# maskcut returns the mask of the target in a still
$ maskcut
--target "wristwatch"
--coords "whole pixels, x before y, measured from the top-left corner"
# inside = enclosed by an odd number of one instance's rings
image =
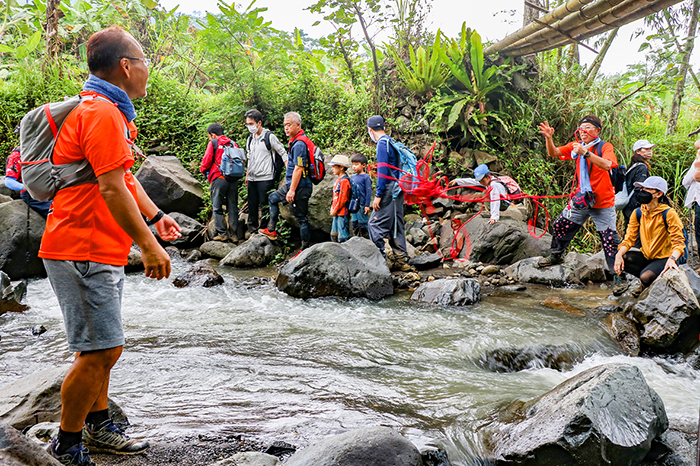
[[[163,211],[159,210],[154,217],[150,219],[146,219],[146,222],[147,226],[151,226],[158,222],[165,215]]]

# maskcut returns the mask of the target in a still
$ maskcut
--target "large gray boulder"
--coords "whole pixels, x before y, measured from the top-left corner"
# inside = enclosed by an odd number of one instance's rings
[[[674,353],[678,351],[685,352],[692,350],[697,344],[700,331],[700,305],[684,272],[670,269],[655,280],[640,296],[639,301],[632,307],[631,314],[636,321],[644,327],[641,336],[642,350],[648,350],[654,352]]]
[[[575,275],[575,271],[588,259],[588,256],[571,252],[565,257],[564,263],[553,266],[542,268],[535,266],[541,257],[534,257],[522,260],[511,265],[505,269],[507,275],[516,280],[523,283],[538,283],[558,287],[562,287],[574,282],[578,281]]]
[[[28,426],[47,421],[57,421],[60,414],[61,404],[60,389],[64,376],[70,366],[64,365],[48,369],[22,378],[0,388],[0,420],[17,429],[21,430]]]
[[[499,420],[502,424],[492,432],[493,460],[497,465],[516,465],[561,466],[565,465],[592,466],[606,465],[625,466],[637,464],[646,456],[651,447],[652,441],[668,428],[668,421],[663,403],[657,393],[648,386],[640,370],[635,366],[623,364],[608,364],[589,369],[564,382],[540,397],[526,402],[516,401],[500,413]]]
[[[464,278],[458,278],[456,279],[440,279],[422,283],[414,292],[411,297],[412,300],[422,302],[439,305],[455,305],[460,306],[474,304],[480,300],[480,285],[477,280]]]
[[[44,448],[23,435],[17,430],[6,423],[0,422],[0,463],[4,466],[59,466],[62,464],[48,454]]]
[[[242,268],[250,268],[265,267],[273,260],[281,250],[276,241],[272,241],[264,235],[256,234],[234,249],[220,261],[220,264],[233,267]]]
[[[56,422],[60,421],[61,403],[61,385],[70,365],[62,365],[37,372],[0,387],[0,421],[20,430],[42,422]],[[116,425],[123,429],[129,426],[129,422],[122,409],[108,398],[108,407],[111,417]]]
[[[330,171],[330,167],[328,163],[330,160],[327,156],[326,161],[329,171],[324,178],[318,185],[314,185],[311,198],[309,200],[309,209],[308,218],[311,229],[321,231],[330,234],[332,223],[332,217],[329,216],[329,211],[332,201],[332,188],[336,178]],[[289,223],[298,229],[298,224],[292,213],[289,204],[280,206],[280,215]]]
[[[385,427],[373,427],[356,430],[325,439],[294,454],[281,464],[286,466],[422,466],[423,464],[420,453],[414,445],[391,428]]]
[[[22,312],[28,309],[28,306],[22,302],[26,294],[26,285],[24,281],[16,282],[15,284],[11,283],[9,276],[0,270],[0,315],[1,315],[7,312]]]
[[[305,298],[328,296],[355,297],[366,297],[372,299],[379,299],[393,294],[392,277],[384,259],[374,243],[364,238],[354,237],[343,243],[320,243],[306,249],[282,268],[276,282],[278,289],[294,297]]]
[[[512,264],[523,259],[547,254],[550,249],[551,237],[548,233],[538,240],[530,235],[527,224],[514,218],[503,216],[498,222],[492,225],[488,224],[489,218],[476,217],[461,227],[459,231],[468,233],[471,244],[471,251],[469,259],[474,262],[481,262],[500,265]],[[440,247],[443,253],[448,252],[454,236],[454,232],[450,222],[445,222],[441,229]],[[463,248],[459,257],[464,259],[467,248]]]
[[[12,280],[42,276],[46,274],[43,264],[38,255],[40,245],[45,226],[45,220],[33,210],[28,208],[22,199],[0,204],[0,255],[0,270],[4,271]]]
[[[192,265],[184,272],[179,275],[173,280],[173,284],[175,287],[182,288],[189,286],[201,286],[207,288],[225,283],[223,277],[210,265],[203,260]]]
[[[199,250],[204,256],[214,258],[219,260],[224,258],[237,246],[232,243],[217,241],[207,241],[200,246]]]
[[[159,208],[165,212],[180,212],[191,217],[195,217],[203,206],[203,189],[199,182],[184,168],[178,158],[174,156],[149,156],[143,163],[135,175],[148,195]]]
[[[161,241],[156,232],[156,235],[162,244],[175,246],[179,248],[191,248],[198,247],[204,243],[204,239],[206,232],[206,227],[196,220],[184,214],[177,212],[173,212],[169,214],[179,225],[181,229],[181,237],[171,241]],[[156,227],[151,227],[154,232]]]

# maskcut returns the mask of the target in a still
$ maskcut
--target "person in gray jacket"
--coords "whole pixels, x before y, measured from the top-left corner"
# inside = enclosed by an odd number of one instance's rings
[[[245,113],[246,126],[251,134],[247,139],[248,167],[246,177],[246,183],[248,187],[248,207],[249,211],[247,223],[248,231],[253,233],[259,230],[259,208],[268,204],[268,193],[277,188],[276,183],[287,161],[287,153],[285,148],[271,131],[263,127],[262,121],[263,115],[258,109],[251,109]]]

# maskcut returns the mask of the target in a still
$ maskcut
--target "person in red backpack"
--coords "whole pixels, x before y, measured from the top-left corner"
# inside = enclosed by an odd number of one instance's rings
[[[21,162],[20,147],[17,147],[12,150],[7,162],[4,185],[10,189],[19,192],[22,200],[30,207],[45,219],[49,212],[51,205],[51,201],[38,201],[32,198],[30,194],[26,191],[22,182],[22,178],[20,160]],[[19,125],[15,128],[14,132],[19,134]]]
[[[268,227],[258,231],[272,240],[277,240],[276,227],[279,215],[279,202],[291,204],[293,214],[299,225],[302,250],[310,245],[310,230],[308,218],[309,200],[312,194],[313,186],[308,170],[310,165],[310,158],[312,154],[308,147],[313,145],[301,127],[301,116],[295,112],[289,112],[284,117],[284,127],[286,135],[290,138],[286,171],[286,185],[269,195],[270,215]]]
[[[200,167],[200,171],[206,174],[211,186],[211,197],[215,227],[217,234],[212,240],[217,241],[225,241],[238,242],[238,178],[226,178],[220,171],[221,162],[224,151],[224,145],[231,144],[238,147],[231,139],[224,135],[222,126],[216,122],[208,126],[207,133],[210,140]],[[226,201],[228,217],[228,231],[226,227],[223,207]],[[216,153],[213,152],[216,145]],[[231,231],[231,236],[227,233]]]

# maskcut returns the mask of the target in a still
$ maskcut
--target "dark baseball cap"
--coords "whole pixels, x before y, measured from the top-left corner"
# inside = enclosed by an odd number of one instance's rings
[[[374,115],[369,118],[367,122],[367,127],[372,129],[375,130],[383,130],[385,127],[385,123],[383,117],[379,115]]]

